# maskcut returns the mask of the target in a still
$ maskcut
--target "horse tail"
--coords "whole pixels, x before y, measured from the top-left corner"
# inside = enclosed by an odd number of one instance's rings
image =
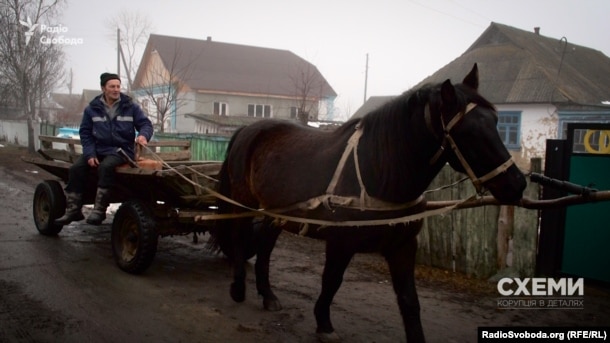
[[[216,253],[223,253],[231,259],[233,248],[233,244],[231,234],[232,219],[225,219],[223,220],[217,220],[210,231],[210,239],[207,244],[208,249]],[[225,159],[222,164],[220,171],[217,177],[218,180],[216,190],[220,194],[230,198],[232,194],[232,187],[228,167],[233,145],[237,137],[243,128],[243,127],[236,130],[229,142],[226,150]],[[233,205],[217,197],[216,203],[217,207],[217,214],[232,213]]]

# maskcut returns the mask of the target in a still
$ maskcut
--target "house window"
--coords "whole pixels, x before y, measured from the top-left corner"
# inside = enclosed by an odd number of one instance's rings
[[[149,113],[149,100],[147,99],[143,99],[141,102],[141,106],[143,111],[147,114]]]
[[[297,117],[298,112],[298,108],[293,106],[294,107],[290,107],[290,118],[292,119],[296,119]]]
[[[511,111],[501,111],[497,114],[499,115],[497,127],[500,137],[505,145],[509,149],[520,149],[520,126],[521,112]]]
[[[255,104],[249,104],[248,107],[248,116],[255,117],[261,117],[270,118],[272,113],[271,105]]]
[[[224,116],[228,115],[228,104],[223,102],[214,102],[214,106],[213,113],[215,115],[220,115]]]

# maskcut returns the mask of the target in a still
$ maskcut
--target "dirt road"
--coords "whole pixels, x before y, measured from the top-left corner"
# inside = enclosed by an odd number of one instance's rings
[[[0,342],[316,342],[313,306],[319,291],[324,252],[322,242],[282,233],[272,260],[272,281],[284,307],[282,311],[271,313],[263,311],[261,300],[257,297],[251,267],[248,279],[248,299],[242,304],[233,303],[229,298],[230,269],[226,260],[205,250],[203,236],[196,245],[190,236],[163,238],[152,266],[144,275],[136,276],[124,273],[114,265],[109,241],[111,216],[101,228],[79,223],[65,227],[56,239],[39,235],[32,220],[32,197],[37,183],[52,176],[18,159],[26,150],[4,145],[0,149],[0,191],[3,197],[0,212]],[[497,310],[495,285],[457,274],[418,266],[418,282],[424,329],[429,342],[475,342],[477,326],[550,326],[610,325],[610,300],[607,290],[587,287],[584,310]],[[375,255],[358,255],[349,267],[332,309],[333,324],[345,342],[404,342],[403,329],[392,289],[382,259]]]

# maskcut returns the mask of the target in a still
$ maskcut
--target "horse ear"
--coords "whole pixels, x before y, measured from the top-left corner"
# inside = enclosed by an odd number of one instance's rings
[[[456,95],[454,86],[452,85],[450,80],[448,78],[441,86],[441,95],[442,103],[446,106],[448,106],[456,103]]]
[[[465,85],[475,90],[478,90],[479,83],[478,68],[477,64],[475,63],[472,69],[462,82]]]

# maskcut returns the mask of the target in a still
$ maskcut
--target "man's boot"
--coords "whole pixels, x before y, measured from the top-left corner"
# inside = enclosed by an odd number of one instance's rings
[[[84,219],[84,216],[81,210],[82,206],[82,194],[69,192],[66,195],[66,209],[65,213],[62,217],[55,219],[54,223],[58,225],[66,225],[74,221],[79,221]]]
[[[88,224],[95,225],[100,225],[106,218],[106,211],[109,204],[109,197],[110,193],[109,189],[102,188],[98,188],[95,200],[94,208],[88,217],[86,221]]]

